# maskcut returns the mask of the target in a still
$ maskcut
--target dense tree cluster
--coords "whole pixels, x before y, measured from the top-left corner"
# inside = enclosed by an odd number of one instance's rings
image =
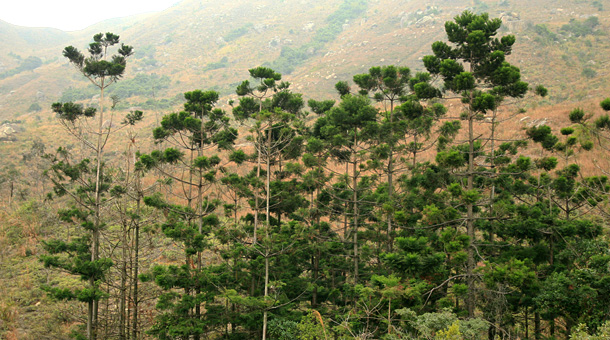
[[[306,103],[275,70],[265,67],[250,69],[250,77],[236,88],[239,99],[231,103],[232,113],[217,108],[218,92],[197,90],[185,93],[184,110],[165,115],[153,132],[155,151],[140,154],[129,148],[124,165],[106,166],[103,149],[115,128],[129,128],[143,117],[141,112],[128,113],[121,126],[105,124],[100,112],[71,103],[57,103],[52,107],[66,128],[92,150],[91,156],[76,163],[64,148],[54,154],[49,174],[58,195],[69,195],[74,203],[60,211],[61,222],[81,225],[79,236],[44,243],[49,253],[41,257],[46,264],[79,276],[86,285],[78,290],[49,286],[44,288],[60,299],[76,299],[89,305],[86,339],[493,339],[590,337],[587,332],[607,334],[610,315],[610,252],[604,231],[609,185],[606,176],[583,177],[572,155],[604,145],[610,120],[606,114],[594,121],[579,108],[569,114],[571,124],[556,135],[546,124],[526,130],[529,141],[500,139],[498,131],[513,114],[502,106],[531,92],[545,96],[545,87],[532,87],[521,80],[520,70],[508,62],[515,36],[496,37],[502,21],[466,11],[445,25],[448,41],[432,43],[432,55],[422,58],[427,72],[414,73],[407,67],[381,66],[337,84],[338,101],[310,101]],[[96,35],[87,58],[70,46],[63,54],[103,92],[108,82],[118,81],[132,48],[123,46],[106,62],[106,49],[118,42],[118,35]],[[142,255],[139,243],[143,227],[167,247],[154,261]],[[98,118],[100,126],[89,135],[82,131],[82,122]],[[446,100],[461,103],[459,113],[446,109]],[[142,301],[155,301],[155,311],[147,310]],[[538,157],[524,155],[524,147],[537,151]],[[155,179],[151,187],[143,188],[143,179]],[[610,111],[610,98],[601,103],[603,110]],[[143,311],[152,317],[146,321],[137,318]]]

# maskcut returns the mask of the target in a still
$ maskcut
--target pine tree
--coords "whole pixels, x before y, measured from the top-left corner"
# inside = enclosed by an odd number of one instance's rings
[[[366,167],[366,162],[371,141],[377,132],[377,111],[366,97],[345,94],[338,106],[332,108],[316,121],[313,131],[314,136],[325,143],[327,150],[326,157],[330,157],[335,161],[346,164],[346,172],[335,186],[336,189],[342,188],[343,193],[338,193],[339,203],[349,205],[345,212],[346,220],[345,224],[347,229],[348,214],[351,226],[349,232],[352,239],[352,255],[353,267],[352,280],[354,284],[358,282],[360,267],[359,241],[358,237],[363,219],[371,204],[363,205],[363,197],[369,192],[376,178],[362,174]],[[349,197],[342,195],[349,193]],[[348,238],[347,234],[343,237]]]
[[[76,206],[61,212],[65,221],[71,219],[80,220],[88,235],[70,243],[61,241],[48,243],[47,249],[53,256],[43,257],[46,266],[59,266],[81,276],[88,281],[88,289],[82,291],[78,298],[88,303],[87,326],[87,339],[96,339],[98,323],[98,302],[103,295],[99,288],[100,281],[111,264],[107,258],[100,258],[100,233],[105,224],[102,214],[104,202],[103,196],[108,190],[110,179],[104,170],[105,161],[104,150],[110,137],[117,127],[111,118],[105,121],[104,112],[104,90],[122,77],[126,66],[126,60],[133,52],[133,48],[123,44],[117,49],[117,54],[110,56],[108,49],[119,43],[119,36],[111,33],[100,33],[93,36],[94,42],[90,43],[87,57],[73,46],[67,46],[62,53],[76,68],[84,76],[100,90],[99,110],[91,107],[85,109],[82,105],[71,103],[54,103],[52,107],[64,129],[82,143],[93,155],[93,159],[86,158],[76,164],[72,164],[67,150],[61,147],[52,159],[53,165],[47,173],[55,185],[55,192],[59,194],[69,194],[76,202]],[[65,262],[56,255],[68,250],[80,253],[79,260]],[[143,117],[140,111],[129,114],[122,125],[132,125]],[[94,130],[87,130],[84,122],[97,117],[97,125]],[[85,256],[89,256],[89,261],[84,261]],[[87,244],[89,249],[82,248]]]
[[[271,258],[287,252],[286,248],[277,248],[272,240],[282,239],[273,226],[282,227],[282,216],[291,214],[306,203],[298,191],[299,187],[297,179],[287,180],[300,170],[297,164],[284,162],[288,160],[295,159],[299,156],[302,139],[298,134],[298,128],[303,102],[300,94],[292,93],[289,89],[290,84],[286,82],[277,83],[282,76],[269,68],[260,67],[249,70],[251,77],[255,79],[259,85],[252,88],[249,81],[242,82],[236,92],[240,95],[239,106],[235,107],[233,113],[242,122],[252,124],[252,139],[256,152],[256,164],[256,181],[253,181],[254,205],[254,229],[252,251],[264,259],[264,303],[268,301],[270,281]],[[264,202],[265,212],[264,235],[260,235],[259,214],[259,189],[256,182],[263,183]],[[267,335],[268,318],[270,306],[265,306],[263,313],[262,339],[266,339]],[[272,219],[271,213],[276,214],[276,220]],[[260,176],[264,173],[265,179],[261,181]]]
[[[466,228],[470,243],[468,249],[467,274],[468,295],[466,303],[469,316],[474,317],[476,302],[475,267],[476,237],[475,222],[482,191],[475,186],[475,179],[481,170],[476,168],[475,158],[483,152],[481,148],[483,141],[479,133],[475,129],[475,124],[485,118],[485,115],[493,113],[506,97],[522,98],[528,90],[528,84],[520,80],[520,70],[507,62],[506,58],[511,52],[516,37],[509,35],[499,38],[495,37],[501,25],[501,19],[490,19],[486,12],[481,15],[466,11],[444,25],[450,45],[439,41],[432,44],[433,55],[423,57],[424,65],[430,74],[442,77],[444,91],[454,93],[460,96],[464,105],[464,112],[461,118],[467,122],[467,144],[459,153],[464,152],[465,156],[463,165],[466,182],[463,198],[466,205]]]
[[[277,91],[279,86],[287,88],[289,84],[285,83],[277,84],[281,79],[281,75],[269,68],[263,67],[258,67],[249,70],[250,76],[258,83],[252,86],[249,80],[245,80],[237,87],[236,92],[240,97],[238,106],[234,108],[233,114],[236,119],[243,122],[255,116],[263,111],[263,101],[269,98]],[[259,145],[257,149],[256,174],[257,179],[261,177],[262,157],[262,151],[260,146],[263,142],[263,134],[265,130],[272,127],[268,125],[263,127],[264,119],[255,122],[253,128],[255,145]],[[254,189],[254,226],[253,243],[257,242],[258,238],[257,234],[259,226],[259,222],[260,196],[258,189]]]
[[[153,130],[153,136],[159,142],[163,141],[173,146],[147,154],[140,155],[138,166],[147,169],[155,169],[164,177],[173,181],[178,187],[171,190],[169,197],[164,197],[159,193],[144,198],[145,204],[163,211],[167,218],[161,225],[164,234],[182,245],[184,253],[184,265],[156,266],[143,278],[154,282],[165,291],[159,298],[157,308],[162,311],[149,333],[163,339],[174,336],[199,339],[214,328],[213,320],[207,316],[215,310],[210,306],[206,312],[201,306],[213,301],[213,295],[219,293],[212,274],[218,267],[204,268],[203,261],[204,252],[209,246],[209,237],[213,230],[219,226],[220,220],[217,211],[221,204],[220,196],[216,189],[218,172],[223,170],[222,159],[217,155],[209,155],[210,151],[231,149],[237,136],[237,131],[229,125],[230,119],[223,110],[214,107],[218,99],[218,92],[195,90],[184,94],[186,101],[183,111],[169,114],[163,117],[161,125]],[[176,293],[175,289],[180,289],[182,293]]]

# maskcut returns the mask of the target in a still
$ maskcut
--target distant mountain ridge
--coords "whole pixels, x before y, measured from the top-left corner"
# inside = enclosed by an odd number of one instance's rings
[[[0,60],[7,61],[9,51],[15,51],[18,53],[26,53],[35,54],[37,51],[69,42],[72,37],[69,33],[57,29],[49,28],[33,28],[17,26],[0,20],[0,52]]]

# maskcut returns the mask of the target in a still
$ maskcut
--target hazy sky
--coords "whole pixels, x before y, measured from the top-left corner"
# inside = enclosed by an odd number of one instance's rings
[[[34,27],[51,27],[69,31],[79,30],[101,21],[108,19],[167,9],[181,0],[53,0],[0,0],[0,19],[15,25]]]

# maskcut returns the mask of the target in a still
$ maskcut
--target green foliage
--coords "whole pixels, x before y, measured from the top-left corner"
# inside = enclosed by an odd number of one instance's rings
[[[252,23],[247,23],[238,28],[232,30],[223,36],[223,39],[227,42],[231,42],[247,34],[254,26]]]
[[[601,108],[605,111],[610,111],[610,98],[607,98],[600,102],[600,104]]]
[[[537,96],[538,95],[542,97],[546,97],[548,93],[548,90],[544,87],[545,86],[539,85],[535,88],[535,92]]]
[[[135,123],[142,120],[143,118],[143,112],[138,110],[134,111],[132,111],[126,115],[123,122],[121,122],[125,125],[135,125]]]
[[[70,154],[66,148],[60,147],[55,154],[43,155],[50,165],[44,174],[53,183],[53,193],[46,197],[50,199],[57,197],[68,196],[72,201],[73,206],[58,210],[59,220],[66,225],[78,225],[75,236],[68,236],[68,240],[60,239],[52,239],[42,243],[46,254],[41,254],[40,259],[46,267],[57,268],[69,274],[79,276],[85,287],[72,289],[58,287],[53,283],[43,288],[51,295],[59,299],[73,299],[87,303],[87,339],[95,339],[99,328],[98,315],[98,302],[108,297],[106,282],[114,262],[100,253],[101,246],[100,235],[106,228],[105,222],[109,220],[102,208],[110,197],[117,199],[127,193],[123,186],[113,183],[116,179],[105,162],[104,148],[112,132],[112,125],[103,126],[103,102],[99,112],[93,107],[84,108],[82,104],[56,102],[52,104],[52,108],[65,129],[81,143],[86,146],[85,157],[89,151],[92,158],[82,158],[79,162]],[[112,57],[107,55],[109,48],[119,43],[119,36],[109,33],[100,33],[93,36],[94,42],[90,43],[87,57],[71,45],[65,48],[63,54],[86,78],[90,80],[103,96],[105,88],[121,78],[126,66],[126,60],[133,52],[132,47],[121,44]],[[126,115],[123,125],[132,125],[143,118],[142,112],[137,111]],[[100,113],[100,121],[98,127],[92,127],[87,121],[94,117]],[[89,138],[96,134],[99,138]]]
[[[42,66],[42,60],[35,56],[31,56],[23,60],[21,60],[20,65],[16,68],[5,72],[0,75],[0,79],[4,79],[18,74],[23,72],[30,71]]]
[[[370,105],[370,101],[366,97],[358,96],[346,95],[338,106],[328,111],[325,117],[318,119],[314,128],[314,135],[330,141],[334,147],[338,148],[354,146],[351,136],[358,136],[356,142],[360,142],[372,137],[371,132],[375,128],[374,123],[376,120],[377,111],[374,107]]]
[[[450,326],[450,327],[445,330],[441,330],[435,335],[434,339],[437,340],[462,340],[463,338],[460,332],[459,327],[459,323],[455,322]]]
[[[140,73],[133,78],[124,80],[108,88],[106,93],[110,96],[116,96],[123,99],[135,96],[142,96],[153,97],[158,96],[162,90],[169,88],[171,81],[168,76],[161,76],[154,74],[149,75]],[[67,88],[62,94],[59,100],[63,102],[70,101],[77,101],[90,99],[97,94],[97,87],[92,84],[83,89]]]
[[[453,48],[443,42],[436,42],[432,45],[433,55],[424,57],[424,64],[430,74],[442,76],[445,88],[458,93],[463,93],[463,102],[468,103],[473,111],[483,113],[495,109],[505,96],[512,97],[522,97],[528,89],[528,85],[520,80],[520,70],[505,61],[505,56],[510,54],[516,37],[510,35],[500,38],[493,38],[502,23],[499,19],[490,19],[486,13],[477,15],[467,11],[456,17],[454,21],[447,22],[445,27],[449,41],[457,45]],[[474,78],[486,83],[492,90],[486,92],[474,89]],[[471,64],[472,72],[466,72],[463,66],[456,60],[461,60]]]
[[[164,140],[171,136],[185,134],[189,137],[180,140],[181,144],[186,148],[190,148],[191,143],[200,147],[205,145],[216,144],[220,149],[229,149],[237,136],[237,131],[228,125],[229,119],[223,110],[214,108],[219,96],[217,92],[213,91],[206,91],[196,90],[183,94],[187,101],[184,105],[185,110],[178,113],[174,113],[164,116],[161,122],[161,126],[155,129],[153,133],[156,140]],[[165,160],[171,163],[177,158],[173,157],[171,159],[167,158]]]
[[[328,111],[334,106],[335,102],[334,100],[318,101],[311,99],[308,101],[308,105],[312,110],[313,112],[319,115],[323,114]]]
[[[606,321],[597,331],[596,333],[589,332],[587,325],[583,324],[579,324],[575,331],[570,335],[570,340],[602,340],[610,338],[610,321]]]
[[[283,340],[288,340],[297,339],[299,336],[298,327],[299,323],[291,320],[276,318],[274,318],[269,321],[269,328],[268,335],[274,339]]]
[[[591,68],[589,67],[584,67],[582,73],[580,74],[586,78],[593,78],[597,76],[597,72]]]
[[[145,46],[139,46],[137,50],[136,50],[134,54],[135,58],[139,59],[148,58],[154,58],[154,56],[156,52],[156,48],[152,45],[147,45]]]
[[[62,300],[69,299],[75,299],[82,302],[91,302],[105,298],[108,295],[101,289],[100,284],[113,264],[111,260],[107,258],[100,258],[96,260],[91,260],[91,241],[89,237],[79,237],[68,243],[58,240],[53,240],[43,243],[44,248],[51,255],[41,255],[40,260],[44,263],[44,267],[58,268],[70,274],[79,276],[82,281],[87,282],[95,282],[95,285],[83,289],[71,290],[67,288],[59,288],[47,286],[43,287],[50,295],[56,299]],[[68,213],[71,216],[80,215],[82,226],[86,229],[91,229],[93,225],[83,211],[78,210],[74,210]]]
[[[534,26],[534,31],[537,35],[536,40],[540,43],[544,45],[548,45],[556,42],[560,39],[559,38],[556,33],[552,32],[545,24],[538,24]]]
[[[331,333],[327,329],[328,321],[324,322],[319,312],[315,311],[311,311],[302,317],[300,322],[296,325],[297,335],[296,339],[303,340],[307,340],[328,339],[327,333]]]
[[[28,109],[28,112],[38,112],[42,110],[42,107],[37,103],[32,103]]]
[[[585,116],[585,114],[583,110],[579,108],[572,110],[569,114],[569,118],[572,123],[578,123],[582,122]]]
[[[119,36],[109,32],[105,34],[100,33],[93,36],[94,42],[90,43],[88,48],[89,56],[87,57],[76,48],[72,46],[64,48],[63,55],[85,76],[94,82],[95,86],[99,88],[104,88],[115,82],[122,77],[126,66],[126,58],[133,54],[133,48],[127,45],[121,44],[117,51],[118,54],[110,57],[110,61],[106,60],[107,49],[119,43]]]
[[[108,94],[120,97],[121,98],[128,98],[134,96],[146,96],[153,97],[157,96],[161,90],[169,88],[171,81],[168,76],[160,76],[154,73],[149,75],[145,74],[138,74],[133,78],[124,80],[110,88],[109,89]]]
[[[541,143],[544,149],[550,150],[554,148],[558,141],[559,141],[557,137],[552,134],[550,126],[544,125],[538,127],[533,127],[527,130],[527,134],[534,142]],[[576,119],[578,115],[574,115],[575,120]]]
[[[412,310],[406,308],[401,310],[396,311],[401,317],[403,324],[403,332],[410,339],[438,339],[477,340],[483,338],[483,334],[487,333],[488,324],[485,321],[477,318],[466,320],[459,320],[455,314],[446,309],[439,312],[431,313],[426,313],[418,315]]]
[[[156,169],[162,172],[167,180],[176,180],[188,189],[184,191],[186,205],[174,204],[172,196],[164,197],[158,192],[144,198],[144,203],[165,213],[166,219],[158,224],[164,235],[180,246],[186,265],[156,266],[142,278],[152,281],[163,290],[156,307],[159,312],[152,328],[147,332],[161,339],[168,339],[174,337],[197,337],[215,328],[218,323],[233,322],[236,316],[225,309],[214,297],[225,293],[219,289],[231,273],[224,264],[202,266],[201,256],[212,244],[211,235],[219,230],[221,223],[218,211],[224,205],[219,199],[211,197],[207,189],[218,181],[217,175],[225,171],[220,156],[204,153],[204,149],[213,148],[231,150],[237,137],[237,130],[230,126],[230,120],[225,111],[215,107],[220,95],[214,91],[195,90],[184,93],[185,102],[183,111],[164,115],[159,126],[153,130],[153,136],[158,142],[171,141],[174,146],[140,155],[136,169]],[[200,307],[205,304],[205,311]]]
[[[76,88],[70,87],[63,91],[59,101],[66,102],[73,102],[88,99],[90,99],[98,93],[98,89],[92,84],[91,84],[85,88]]]
[[[204,71],[214,70],[228,67],[229,65],[228,61],[228,57],[225,56],[218,62],[209,63],[204,69]]]
[[[253,88],[248,80],[244,81],[237,87],[236,92],[239,96],[255,95],[255,92],[259,92],[263,97],[270,90],[276,91],[279,86],[286,83],[279,84],[276,82],[281,80],[281,74],[268,67],[258,67],[249,70],[250,76],[255,79],[260,83],[255,86]]]
[[[571,19],[569,23],[562,26],[561,31],[572,35],[575,37],[581,37],[589,35],[596,34],[596,29],[599,25],[599,20],[597,16],[591,16],[583,21],[579,21],[573,18]]]

